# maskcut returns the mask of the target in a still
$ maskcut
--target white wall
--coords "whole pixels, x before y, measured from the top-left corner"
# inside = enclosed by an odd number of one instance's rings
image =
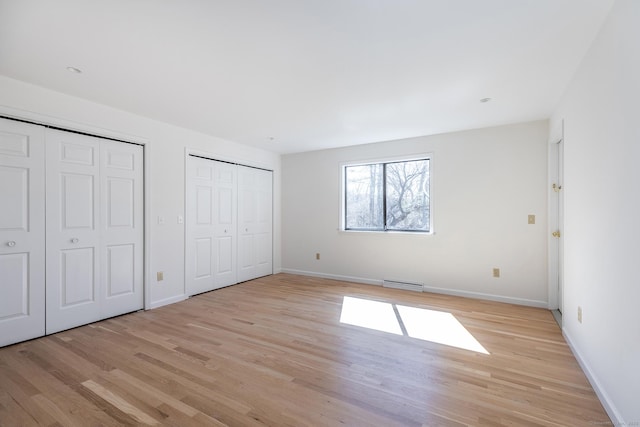
[[[554,125],[564,119],[565,135],[564,187],[565,207],[565,257],[563,330],[616,425],[635,425],[640,419],[640,257],[640,0],[617,0],[608,18],[570,85],[553,117]],[[583,309],[583,323],[577,321],[578,305]]]
[[[42,121],[71,129],[82,130],[106,136],[118,136],[124,139],[146,142],[145,150],[147,173],[146,189],[149,203],[146,207],[151,221],[147,225],[151,245],[146,248],[150,274],[146,279],[151,307],[183,299],[184,295],[184,225],[177,222],[178,215],[184,215],[184,180],[185,148],[211,153],[214,157],[233,160],[246,164],[265,167],[274,170],[274,271],[279,271],[281,265],[279,208],[280,204],[280,156],[275,154],[234,143],[111,108],[0,76],[0,115],[4,115]],[[157,283],[155,274],[159,271],[164,271],[164,280]],[[165,225],[158,225],[157,216],[164,216]]]
[[[547,307],[547,120],[521,124],[283,156],[282,163],[283,271],[378,283],[384,278],[420,282],[447,292]],[[339,231],[341,198],[340,163],[415,154],[432,153],[432,194],[434,235],[347,232]],[[536,214],[536,225],[527,225],[527,214]],[[501,268],[501,278],[492,278],[493,267]],[[322,255],[319,261],[314,258],[317,251]]]

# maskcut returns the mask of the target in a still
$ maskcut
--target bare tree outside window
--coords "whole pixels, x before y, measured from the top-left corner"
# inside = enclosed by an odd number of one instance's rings
[[[415,161],[391,163],[386,164],[386,227],[390,230],[400,230],[429,231],[429,160],[419,160]]]
[[[413,231],[426,232],[430,231],[430,180],[429,159],[347,166],[345,168],[345,229],[357,230],[396,231]]]
[[[345,172],[346,188],[346,228],[355,229],[363,229],[378,230],[384,228],[384,223],[383,212],[384,207],[383,200],[383,164],[373,164],[371,165],[364,165],[347,167]]]

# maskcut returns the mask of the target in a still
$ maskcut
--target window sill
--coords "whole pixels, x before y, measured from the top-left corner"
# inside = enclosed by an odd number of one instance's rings
[[[430,236],[436,234],[433,230],[428,232],[410,231],[402,231],[388,230],[384,231],[374,230],[346,230],[341,228],[337,230],[339,233],[350,234],[368,234],[391,235],[402,235],[425,236]]]

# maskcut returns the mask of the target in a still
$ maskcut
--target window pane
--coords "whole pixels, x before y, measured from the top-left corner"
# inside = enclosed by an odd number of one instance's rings
[[[404,162],[390,163],[386,164],[386,197],[387,201],[386,224],[388,230],[396,230],[429,231],[429,160],[420,160]]]
[[[384,229],[383,206],[383,169],[382,164],[375,164],[371,165],[347,166],[345,170],[346,217],[345,228],[350,229]]]

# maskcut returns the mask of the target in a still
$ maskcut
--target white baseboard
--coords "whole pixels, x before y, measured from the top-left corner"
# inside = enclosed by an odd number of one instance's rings
[[[540,308],[547,308],[549,302],[543,301],[533,300],[473,292],[461,290],[433,287],[423,286],[423,292],[427,292],[466,297],[470,298],[488,300],[535,307]],[[359,283],[382,286],[383,280],[379,280],[356,277],[331,274],[283,268],[281,271],[285,273],[339,280]]]
[[[626,423],[620,413],[617,409],[597,378],[575,345],[569,334],[563,328],[562,333],[572,352],[586,376],[608,415],[611,419],[612,425],[617,426],[622,426],[633,425],[630,423]]]
[[[283,273],[293,274],[307,276],[338,280],[359,283],[380,286],[382,286],[382,280],[376,280],[357,277],[331,274],[315,272],[284,268],[280,270]]]
[[[176,296],[157,301],[155,301],[151,302],[149,306],[144,308],[147,309],[153,309],[161,307],[167,305],[179,302],[187,299],[188,297],[184,295],[178,295],[180,296]]]
[[[424,285],[422,291],[427,292],[434,293],[478,299],[487,300],[512,304],[528,306],[547,309],[548,305],[547,301],[534,300],[490,294],[454,289],[431,287]]]

